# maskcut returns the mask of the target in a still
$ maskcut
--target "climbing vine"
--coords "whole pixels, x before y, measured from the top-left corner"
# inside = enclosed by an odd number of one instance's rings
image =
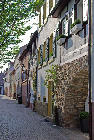
[[[58,65],[52,65],[47,71],[46,69],[46,74],[44,82],[44,84],[48,89],[50,85],[49,86],[48,81],[52,81],[54,86],[54,90],[52,92],[53,95],[56,93],[54,92],[56,88],[58,80],[58,76],[57,73],[58,69]]]

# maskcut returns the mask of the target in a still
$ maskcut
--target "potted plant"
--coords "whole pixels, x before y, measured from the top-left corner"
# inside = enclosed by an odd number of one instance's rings
[[[75,20],[73,24],[71,24],[71,33],[74,34],[75,34],[82,29],[82,25],[80,19],[76,19],[78,20]]]
[[[57,42],[57,44],[61,46],[65,41],[66,37],[63,33],[62,35],[61,35],[56,38]]]
[[[80,119],[81,131],[84,132],[89,132],[89,113],[84,111],[82,112],[80,112]]]

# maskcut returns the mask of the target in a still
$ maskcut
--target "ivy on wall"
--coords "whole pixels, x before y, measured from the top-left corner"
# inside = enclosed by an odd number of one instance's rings
[[[55,93],[54,91],[55,91],[57,84],[58,81],[58,77],[57,72],[59,67],[57,66],[59,65],[52,65],[47,71],[46,69],[46,74],[44,82],[44,85],[48,88],[49,88],[48,81],[52,81],[54,86],[54,89],[52,93],[53,96]]]

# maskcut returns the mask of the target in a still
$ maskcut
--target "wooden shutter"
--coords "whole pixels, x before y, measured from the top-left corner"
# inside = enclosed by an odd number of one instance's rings
[[[49,12],[53,6],[53,0],[49,0]]]
[[[50,37],[49,46],[49,56],[50,58],[53,53],[53,32]]]
[[[43,23],[43,5],[41,8],[41,26]]]
[[[45,52],[46,46],[46,42],[44,42],[43,49],[43,61],[45,61]]]
[[[71,31],[71,30],[72,18],[70,18],[68,24],[68,35],[70,35]]]
[[[46,18],[46,1],[45,4],[43,6],[43,17],[45,21]]]
[[[43,45],[40,45],[40,63],[42,66],[43,62]]]
[[[40,9],[39,20],[39,27],[41,27],[41,11]]]
[[[49,38],[47,38],[46,43],[45,56],[45,61],[47,62],[49,59]]]
[[[38,63],[40,63],[40,49],[39,47],[38,54]]]

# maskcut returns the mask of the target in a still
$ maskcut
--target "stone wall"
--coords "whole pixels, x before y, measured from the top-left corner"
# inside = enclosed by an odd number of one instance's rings
[[[35,105],[35,111],[37,111],[40,115],[47,116],[48,116],[48,103],[44,103],[39,101],[37,101]]]
[[[86,56],[84,56],[80,58],[73,61],[69,63],[64,64],[64,65],[59,67],[58,72],[58,85],[56,91],[56,96],[57,98],[56,103],[58,108],[58,112],[59,124],[65,126],[72,127],[79,126],[79,114],[80,112],[85,110],[85,102],[88,95],[88,57]]]

